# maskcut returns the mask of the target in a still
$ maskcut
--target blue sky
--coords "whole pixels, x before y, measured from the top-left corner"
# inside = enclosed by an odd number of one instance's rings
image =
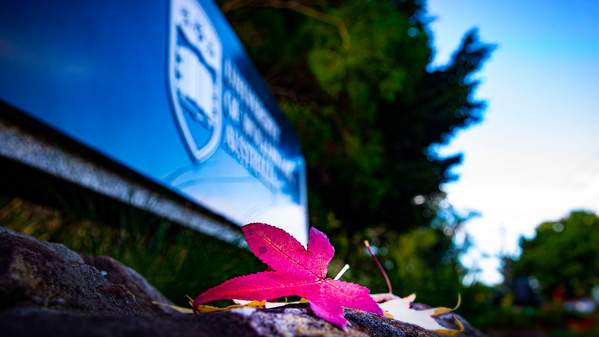
[[[499,282],[497,253],[517,254],[519,235],[531,236],[539,222],[559,219],[573,209],[588,209],[599,212],[599,1],[521,1],[431,0],[428,4],[429,14],[435,18],[431,26],[435,39],[435,64],[446,64],[467,29],[478,27],[483,41],[497,44],[497,49],[478,76],[482,82],[476,96],[487,101],[488,105],[483,123],[458,133],[449,145],[439,149],[444,154],[464,152],[464,164],[454,170],[461,176],[459,180],[444,187],[450,202],[458,208],[478,210],[482,216],[469,222],[462,230],[474,239],[475,247],[462,259],[465,264],[479,268],[481,272],[470,276],[488,283]]]

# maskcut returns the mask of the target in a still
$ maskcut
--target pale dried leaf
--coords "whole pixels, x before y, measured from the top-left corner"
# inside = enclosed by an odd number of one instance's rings
[[[437,333],[453,336],[457,335],[463,331],[463,327],[457,319],[456,322],[459,328],[458,330],[449,329],[440,325],[433,317],[439,315],[439,312],[449,312],[447,308],[434,308],[423,310],[416,310],[411,308],[411,304],[416,298],[415,294],[402,298],[396,296],[391,294],[378,294],[372,296],[376,299],[387,298],[392,298],[381,303],[378,304],[385,312],[385,316],[406,323],[412,324]]]

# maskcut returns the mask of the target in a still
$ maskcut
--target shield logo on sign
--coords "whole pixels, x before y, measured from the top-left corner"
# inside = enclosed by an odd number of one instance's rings
[[[218,147],[221,139],[223,120],[221,103],[222,91],[222,46],[215,29],[206,13],[196,0],[172,0],[170,16],[170,46],[168,58],[168,67],[170,96],[176,120],[184,140],[193,158],[199,162],[208,159]]]

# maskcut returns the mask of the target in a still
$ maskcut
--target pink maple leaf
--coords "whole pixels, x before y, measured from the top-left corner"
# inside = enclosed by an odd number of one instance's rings
[[[295,239],[285,231],[269,225],[260,223],[247,224],[242,229],[251,251],[272,270],[233,278],[198,295],[193,304],[194,308],[211,301],[226,299],[256,300],[260,301],[295,295],[308,299],[312,311],[324,320],[343,328],[349,323],[344,317],[343,307],[357,309],[381,315],[384,313],[374,300],[370,297],[368,288],[352,283],[334,280],[326,277],[329,263],[334,255],[334,249],[325,234],[312,227],[310,230],[307,250]]]

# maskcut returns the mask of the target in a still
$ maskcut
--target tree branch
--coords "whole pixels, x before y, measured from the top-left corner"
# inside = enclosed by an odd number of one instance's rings
[[[348,49],[350,45],[350,38],[348,30],[343,20],[337,17],[324,13],[314,8],[292,0],[230,0],[222,4],[221,9],[225,14],[246,7],[261,7],[291,10],[316,20],[333,26],[337,29],[344,48]]]

